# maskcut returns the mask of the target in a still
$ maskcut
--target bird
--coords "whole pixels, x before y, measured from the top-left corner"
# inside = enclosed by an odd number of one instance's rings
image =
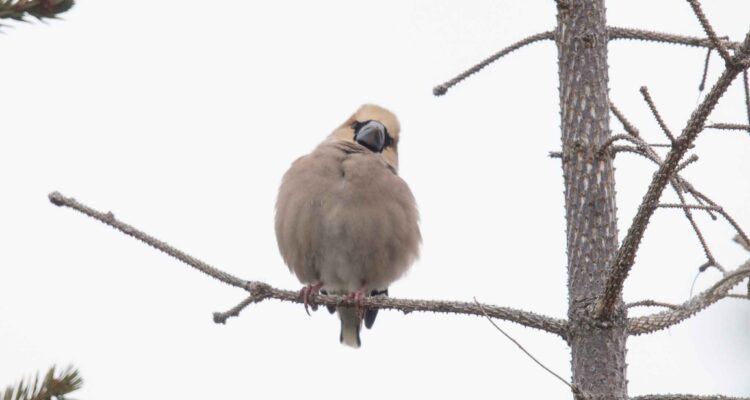
[[[403,276],[417,258],[422,240],[416,201],[408,185],[398,174],[398,145],[400,137],[400,124],[395,115],[387,109],[373,104],[364,104],[308,154],[297,159],[283,176],[276,203],[275,230],[279,251],[286,265],[304,286],[299,293],[307,311],[309,297],[317,293],[346,296],[357,305],[328,307],[329,311],[337,311],[340,322],[339,342],[356,349],[361,346],[360,332],[363,321],[368,330],[374,323],[378,310],[368,309],[364,313],[358,304],[367,296],[387,296],[389,286]]]

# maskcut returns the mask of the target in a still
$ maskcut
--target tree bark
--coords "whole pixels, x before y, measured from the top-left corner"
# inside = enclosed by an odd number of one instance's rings
[[[576,397],[592,399],[627,399],[625,348],[626,339],[625,310],[620,299],[615,315],[608,321],[596,321],[593,314],[596,299],[603,291],[608,264],[617,249],[618,241],[616,214],[614,171],[609,154],[598,158],[597,152],[610,136],[609,118],[607,46],[608,42],[604,0],[558,0],[556,39],[558,51],[559,81],[566,217],[568,264],[569,316],[570,328],[568,342],[571,347],[572,383],[582,394]]]

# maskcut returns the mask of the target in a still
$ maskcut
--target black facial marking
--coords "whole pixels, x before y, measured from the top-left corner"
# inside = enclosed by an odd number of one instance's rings
[[[354,131],[354,136],[353,138],[356,142],[374,152],[379,153],[389,146],[393,145],[393,140],[386,128],[381,122],[374,120],[368,120],[363,122],[357,121],[353,122],[351,126]]]

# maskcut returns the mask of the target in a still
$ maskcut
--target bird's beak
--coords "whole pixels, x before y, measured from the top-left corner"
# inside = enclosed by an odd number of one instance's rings
[[[369,121],[357,131],[354,138],[356,142],[374,152],[382,153],[386,140],[386,129],[383,124],[377,121]]]

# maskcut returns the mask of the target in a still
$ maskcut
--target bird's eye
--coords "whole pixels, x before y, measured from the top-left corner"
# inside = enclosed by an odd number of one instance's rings
[[[389,147],[393,142],[393,140],[389,133],[388,135],[387,129],[386,131],[385,138],[384,147]]]

